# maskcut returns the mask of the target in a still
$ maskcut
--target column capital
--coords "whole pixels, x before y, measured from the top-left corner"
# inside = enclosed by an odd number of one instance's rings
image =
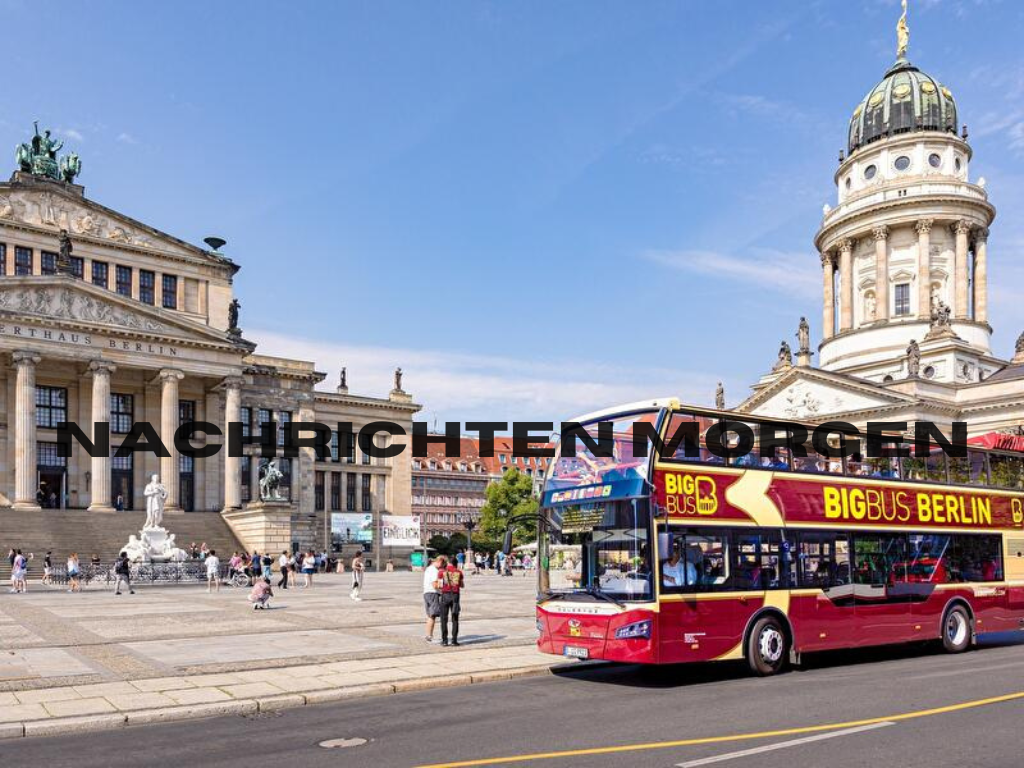
[[[159,376],[162,381],[181,381],[184,377],[184,373],[178,369],[168,368],[160,369]]]
[[[915,225],[915,230],[920,234],[929,234],[934,223],[934,219],[919,219]]]
[[[969,235],[971,230],[971,224],[965,220],[958,220],[951,225],[951,228],[956,235]]]
[[[852,252],[856,241],[851,238],[847,238],[836,241],[835,246],[840,252]]]
[[[12,353],[12,362],[16,367],[27,366],[33,366],[39,363],[42,358],[37,352],[29,350],[20,350]]]
[[[980,227],[974,230],[974,240],[976,244],[981,243],[986,243],[990,231],[984,227]]]
[[[889,228],[884,225],[872,228],[872,236],[875,241],[884,241],[888,238],[889,232]]]
[[[827,267],[835,267],[835,259],[834,255],[830,252],[826,251],[819,254],[821,263],[823,269]]]
[[[244,385],[245,381],[244,377],[239,375],[232,375],[224,378],[221,384],[225,389],[239,389]]]
[[[93,360],[88,367],[88,372],[92,375],[100,375],[104,374],[109,375],[116,371],[117,367],[114,363],[103,360]]]

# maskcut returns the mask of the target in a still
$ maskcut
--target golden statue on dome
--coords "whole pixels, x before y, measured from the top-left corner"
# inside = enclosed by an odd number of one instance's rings
[[[910,31],[906,21],[907,17],[907,0],[902,0],[902,14],[897,25],[897,39],[898,43],[897,50],[897,54],[898,58],[904,58],[908,47]]]

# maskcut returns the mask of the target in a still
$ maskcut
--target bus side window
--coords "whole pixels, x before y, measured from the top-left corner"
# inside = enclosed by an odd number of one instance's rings
[[[797,570],[801,587],[816,587],[825,589],[850,583],[851,574],[849,541],[846,533],[824,532],[802,532],[798,536]]]
[[[729,554],[728,531],[710,532],[704,533],[691,533],[686,536],[684,555],[687,562],[693,562],[696,579],[696,588],[702,591],[717,591],[728,588],[724,586],[729,578]]]
[[[953,538],[952,547],[953,553],[950,560],[951,581],[974,582],[1001,581],[1003,577],[1002,563],[1001,536],[997,535],[957,534]]]
[[[1024,459],[1017,457],[998,454],[989,454],[991,485],[996,487],[1012,489],[1019,489],[1024,487]]]

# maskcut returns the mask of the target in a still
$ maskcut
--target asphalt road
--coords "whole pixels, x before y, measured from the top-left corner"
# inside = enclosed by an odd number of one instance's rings
[[[817,655],[803,668],[776,678],[750,678],[742,666],[731,664],[668,667],[598,665],[553,676],[353,701],[249,718],[231,717],[61,737],[0,742],[4,765],[74,765],[78,768],[107,768],[112,765],[200,765],[210,768],[246,765],[344,766],[348,768],[465,764],[564,768],[568,766],[755,766],[765,768],[804,766],[884,766],[894,768],[953,766],[1016,768],[1024,763],[1024,637],[1014,635],[987,642],[983,648],[955,657],[917,646]],[[322,747],[320,743],[334,740],[351,746]]]

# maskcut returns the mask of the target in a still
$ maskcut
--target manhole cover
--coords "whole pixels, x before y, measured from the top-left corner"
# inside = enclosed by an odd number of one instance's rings
[[[350,738],[343,738],[327,740],[320,742],[319,746],[326,749],[343,748],[354,747],[363,745],[367,743],[367,739],[356,737]]]

